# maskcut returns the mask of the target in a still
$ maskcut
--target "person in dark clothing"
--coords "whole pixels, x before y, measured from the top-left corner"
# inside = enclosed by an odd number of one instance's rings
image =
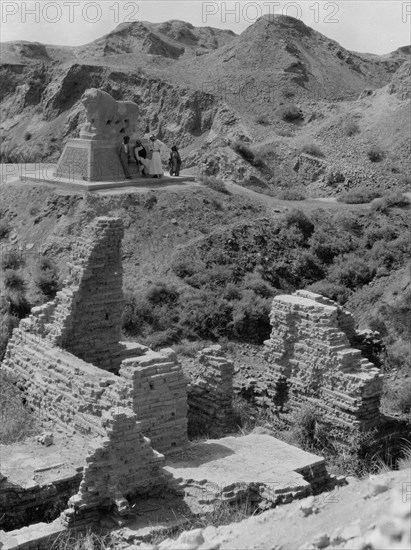
[[[171,149],[169,160],[168,162],[169,166],[169,170],[170,176],[179,176],[181,164],[182,163],[180,154],[179,153],[176,145],[173,145]]]
[[[130,153],[130,147],[129,143],[130,139],[129,136],[124,136],[122,145],[120,147],[118,152],[121,164],[123,168],[124,174],[126,179],[131,179],[131,177],[129,171],[128,166],[130,159],[131,154]]]
[[[146,176],[148,174],[150,161],[147,158],[147,152],[145,148],[142,144],[141,140],[137,140],[134,149],[134,156],[136,160],[139,170],[142,176]]]

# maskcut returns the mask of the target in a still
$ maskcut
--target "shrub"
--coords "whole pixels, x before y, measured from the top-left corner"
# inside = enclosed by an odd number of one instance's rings
[[[150,287],[147,292],[146,297],[149,303],[154,304],[168,304],[177,302],[179,297],[179,293],[174,286],[169,286],[162,282],[157,282]]]
[[[19,290],[11,290],[5,294],[5,300],[8,305],[8,314],[19,319],[23,318],[31,311],[31,306],[26,297],[23,291]]]
[[[270,124],[269,117],[268,119],[267,115],[258,115],[255,119],[255,121],[257,124],[266,125]]]
[[[326,180],[328,185],[333,185],[344,182],[345,181],[345,177],[343,173],[337,170],[336,171],[332,171],[328,173]]]
[[[33,135],[29,132],[26,132],[24,136],[25,141],[27,141],[31,140],[32,136]]]
[[[25,262],[23,256],[20,251],[13,249],[5,252],[1,260],[1,266],[4,271],[9,269],[14,270],[18,269],[23,266]]]
[[[289,130],[277,130],[277,134],[282,137],[293,137],[294,133]]]
[[[230,194],[226,186],[222,180],[218,179],[213,176],[205,176],[202,181],[203,181],[203,184],[212,189],[215,191],[226,194]]]
[[[286,122],[290,122],[302,119],[303,118],[303,114],[300,108],[298,107],[294,104],[289,104],[280,108],[279,113],[280,117]]]
[[[385,155],[384,151],[378,146],[374,145],[367,151],[367,155],[370,161],[373,162],[378,162],[382,161]]]
[[[355,190],[342,194],[337,198],[338,202],[343,202],[349,204],[359,204],[368,203],[377,198],[381,196],[380,192],[371,190],[365,188],[363,189]]]
[[[346,303],[352,292],[349,289],[342,285],[328,282],[323,280],[324,281],[319,281],[312,284],[307,287],[306,290],[322,295],[335,301],[342,305]]]
[[[18,290],[23,291],[25,288],[25,282],[22,276],[16,271],[12,269],[6,269],[3,276],[4,280],[4,284],[6,288],[13,290]]]
[[[255,156],[254,152],[253,152],[249,146],[242,142],[238,141],[235,142],[231,144],[232,149],[236,152],[246,161],[250,163],[253,163]]]
[[[354,289],[369,283],[374,278],[376,271],[375,265],[371,264],[361,257],[353,255],[346,255],[338,258],[338,262],[331,267],[329,277],[330,280],[346,287],[350,289]]]
[[[237,337],[241,337],[258,341],[261,343],[270,336],[271,328],[269,316],[271,305],[271,299],[263,298],[259,296],[252,290],[245,290],[241,299],[233,304],[232,315],[232,321],[231,325],[233,333]]]
[[[395,384],[389,380],[384,383],[385,384],[382,397],[382,406],[385,411],[389,413],[396,413],[407,414],[411,412],[411,386],[408,382],[400,385]]]
[[[324,157],[324,153],[323,153],[318,145],[314,143],[308,143],[303,145],[300,149],[300,153],[304,153],[320,158]]]
[[[313,234],[315,227],[311,220],[307,216],[305,213],[300,210],[296,209],[292,209],[291,211],[286,214],[285,219],[286,224],[288,227],[293,225],[297,226],[305,238],[309,238]]]
[[[281,199],[282,200],[297,201],[301,201],[306,199],[307,197],[305,193],[299,190],[290,188],[291,189],[285,189],[280,191],[276,194],[277,198]]]
[[[344,133],[349,137],[359,133],[360,131],[358,124],[354,121],[349,121],[345,124],[344,129]]]
[[[46,256],[42,256],[37,267],[37,271],[35,275],[34,280],[36,286],[46,297],[50,299],[54,298],[56,294],[60,287],[59,275],[58,274],[58,269],[56,265],[51,259]]]
[[[387,212],[389,208],[394,207],[402,207],[409,206],[410,202],[406,196],[399,192],[394,192],[376,200],[373,204],[371,208],[375,211]]]
[[[178,257],[173,260],[172,265],[172,269],[175,274],[179,277],[184,279],[193,275],[205,269],[204,263],[192,258],[182,258]]]
[[[8,224],[5,220],[0,220],[0,240],[5,239],[8,235],[10,233],[11,229]]]

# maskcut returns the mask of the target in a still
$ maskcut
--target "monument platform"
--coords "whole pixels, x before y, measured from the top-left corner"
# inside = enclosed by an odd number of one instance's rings
[[[177,176],[170,176],[166,175],[161,178],[134,176],[130,179],[114,179],[110,181],[88,181],[67,177],[59,177],[53,174],[47,175],[41,165],[36,165],[29,173],[21,173],[19,178],[21,182],[40,184],[48,184],[69,190],[90,191],[129,187],[142,187],[155,184],[161,186],[161,184],[177,184],[195,181],[195,176],[190,174]]]

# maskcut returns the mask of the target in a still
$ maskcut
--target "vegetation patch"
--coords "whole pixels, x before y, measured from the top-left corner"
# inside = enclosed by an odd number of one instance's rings
[[[279,110],[279,115],[281,119],[287,122],[292,122],[303,119],[303,114],[301,110],[297,105],[293,104],[289,104],[282,106]]]
[[[381,196],[381,192],[372,190],[365,188],[361,188],[363,189],[358,189],[344,193],[339,196],[337,200],[348,204],[357,204],[368,203]]]
[[[320,147],[315,143],[305,143],[300,149],[300,153],[305,153],[318,158],[322,158],[325,156]]]

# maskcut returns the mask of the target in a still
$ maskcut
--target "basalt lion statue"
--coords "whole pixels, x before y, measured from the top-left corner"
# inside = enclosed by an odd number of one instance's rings
[[[85,91],[82,96],[81,100],[86,110],[87,122],[80,127],[80,138],[108,140],[109,139],[116,139],[127,134],[130,135],[137,132],[137,124],[139,113],[138,105],[130,101],[117,101],[107,93],[99,89],[92,88]]]

